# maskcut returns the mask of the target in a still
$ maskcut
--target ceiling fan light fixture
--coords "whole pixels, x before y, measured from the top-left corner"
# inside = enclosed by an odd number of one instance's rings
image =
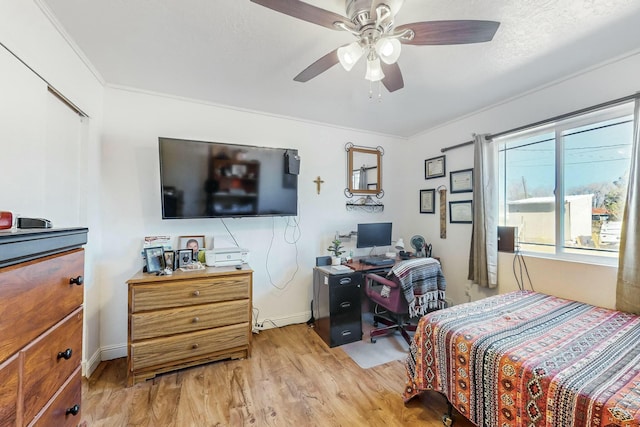
[[[382,80],[385,76],[383,72],[381,67],[379,58],[373,59],[367,59],[367,68],[366,72],[365,79],[373,82]]]
[[[401,43],[397,38],[393,38],[383,37],[378,40],[375,45],[376,54],[377,53],[381,60],[387,64],[391,64],[395,63],[398,59],[400,55],[401,51]]]
[[[350,71],[353,67],[358,61],[364,52],[358,41],[338,48],[337,53],[339,61],[342,66],[346,71]]]

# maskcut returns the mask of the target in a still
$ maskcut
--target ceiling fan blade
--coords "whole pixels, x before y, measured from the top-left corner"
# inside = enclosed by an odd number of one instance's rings
[[[493,21],[471,20],[450,20],[446,21],[437,21],[419,22],[397,26],[394,32],[398,33],[407,29],[414,31],[415,35],[412,40],[399,39],[403,44],[418,45],[441,45],[462,44],[486,42],[492,40],[500,24],[501,23]]]
[[[312,23],[336,30],[339,29],[334,26],[334,22],[343,22],[350,28],[354,27],[352,23],[345,17],[340,15],[298,0],[250,0],[253,2],[281,13]]]
[[[385,76],[382,80],[382,82],[385,87],[389,92],[393,92],[404,87],[404,83],[401,71],[397,63],[390,64],[386,64],[383,62],[381,62],[382,69]]]
[[[294,80],[300,82],[306,82],[322,73],[338,63],[339,63],[337,52],[337,48],[322,57],[309,66],[295,77]]]

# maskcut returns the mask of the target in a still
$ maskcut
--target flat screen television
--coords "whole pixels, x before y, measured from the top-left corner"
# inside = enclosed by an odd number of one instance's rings
[[[392,223],[388,222],[383,223],[366,223],[357,225],[357,235],[356,248],[365,248],[390,246],[392,242]]]
[[[159,137],[160,178],[162,197],[162,219],[169,219],[270,216],[297,216],[297,172],[297,166],[289,161],[293,158],[298,159],[296,149],[275,148]]]

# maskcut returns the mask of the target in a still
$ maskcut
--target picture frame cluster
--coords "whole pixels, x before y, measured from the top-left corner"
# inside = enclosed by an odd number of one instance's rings
[[[473,168],[468,168],[449,172],[449,192],[452,194],[469,193],[473,193],[473,183],[474,177]],[[449,201],[449,223],[470,224],[473,220],[473,199],[466,200],[457,200]],[[425,180],[436,178],[442,178],[446,176],[446,156],[443,155],[427,159],[426,158],[424,166]],[[419,205],[421,214],[435,214],[435,198],[436,188],[429,188],[419,190]]]
[[[173,251],[169,236],[149,236],[145,238],[143,250],[144,266],[143,270],[147,273],[164,274],[169,274],[178,269],[189,268],[194,264],[204,260],[204,250],[206,246],[204,235],[178,236],[178,249]]]

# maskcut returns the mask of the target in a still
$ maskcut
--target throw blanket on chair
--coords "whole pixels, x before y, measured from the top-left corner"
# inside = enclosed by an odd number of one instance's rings
[[[388,275],[396,277],[400,283],[404,295],[409,305],[409,313],[410,317],[421,316],[429,312],[437,309],[446,308],[445,294],[446,286],[446,282],[439,261],[432,258],[416,258],[400,262],[393,266]]]

